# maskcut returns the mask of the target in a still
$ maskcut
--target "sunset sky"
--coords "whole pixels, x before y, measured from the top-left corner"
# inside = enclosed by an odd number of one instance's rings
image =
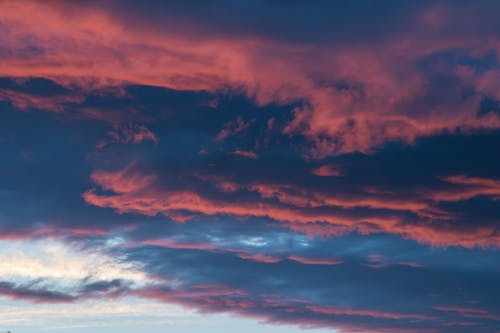
[[[120,333],[143,332],[338,333],[500,333],[500,1],[491,0],[407,1],[341,0],[310,1],[248,0],[162,1],[106,0],[70,1],[0,0],[0,331],[80,333],[89,332]]]

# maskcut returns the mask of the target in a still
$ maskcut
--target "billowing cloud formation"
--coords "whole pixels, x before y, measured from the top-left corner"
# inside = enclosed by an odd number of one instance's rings
[[[404,141],[412,144],[419,137],[457,131],[474,131],[499,128],[500,120],[495,112],[478,112],[485,99],[499,100],[496,88],[498,73],[495,32],[499,28],[490,13],[495,11],[495,4],[485,1],[482,6],[464,3],[457,8],[446,1],[420,5],[384,4],[361,27],[353,22],[325,23],[341,14],[361,18],[365,13],[359,10],[374,7],[368,1],[346,6],[319,4],[316,9],[304,4],[272,5],[265,3],[230,5],[223,2],[201,6],[214,13],[214,19],[221,16],[221,6],[229,6],[235,17],[241,17],[249,5],[252,12],[260,12],[271,31],[265,31],[248,22],[248,27],[224,17],[219,27],[214,21],[189,12],[189,5],[154,5],[154,12],[146,5],[109,2],[102,4],[92,2],[70,6],[58,0],[49,4],[30,0],[21,4],[3,3],[1,19],[4,27],[0,35],[3,47],[1,74],[5,76],[41,76],[55,79],[66,85],[82,85],[88,89],[98,86],[114,86],[129,83],[154,85],[177,89],[218,91],[228,89],[242,90],[260,105],[298,103],[290,120],[281,127],[286,134],[305,136],[311,143],[309,156],[320,157],[354,151],[368,152],[388,141]],[[334,30],[320,32],[326,37],[315,43],[321,24],[304,21],[299,14],[302,9]],[[281,31],[296,31],[296,16],[306,30],[297,34],[311,37],[298,39]],[[13,97],[4,92],[4,97],[19,105],[26,105],[26,98],[19,96]],[[236,23],[240,29],[221,32],[221,26]],[[385,24],[378,21],[390,17],[393,11],[407,20],[388,19]],[[340,36],[336,28],[354,32],[354,37]],[[486,21],[484,30],[474,26],[477,19]],[[218,139],[225,137],[231,129],[226,127],[219,134]],[[158,13],[173,17],[171,21],[159,18]],[[72,29],[65,28],[69,16],[72,21]],[[290,22],[284,21],[277,13],[290,17]],[[369,30],[371,24],[376,26],[375,33]],[[242,130],[241,124],[231,130]],[[126,10],[133,10],[134,17]]]
[[[79,304],[99,299],[126,302],[130,299],[175,304],[206,313],[227,312],[280,324],[333,329],[343,332],[383,332],[490,333],[500,330],[499,278],[500,218],[500,112],[497,2],[488,1],[383,2],[363,1],[349,2],[187,1],[183,2],[89,1],[79,3],[30,1],[0,2],[0,298],[16,302]]]

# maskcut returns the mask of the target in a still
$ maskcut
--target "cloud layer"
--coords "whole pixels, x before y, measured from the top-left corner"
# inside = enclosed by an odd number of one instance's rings
[[[0,297],[14,302],[27,301],[38,307],[58,303],[76,305],[94,300],[127,302],[131,299],[177,305],[204,313],[225,313],[307,328],[323,327],[344,332],[383,332],[490,333],[500,330],[499,277],[500,115],[497,2],[444,1],[405,3],[394,1],[314,2],[225,1],[165,3],[110,0],[69,3],[61,1],[0,2]]]

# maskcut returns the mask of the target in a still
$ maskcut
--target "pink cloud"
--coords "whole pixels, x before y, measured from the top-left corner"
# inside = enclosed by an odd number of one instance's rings
[[[115,126],[108,134],[111,139],[109,142],[105,140],[98,142],[97,147],[99,148],[103,148],[111,143],[132,143],[136,144],[145,141],[151,141],[156,144],[160,143],[158,137],[149,129],[145,125],[132,124],[123,125]]]
[[[320,259],[306,258],[299,256],[292,255],[294,256],[289,256],[288,259],[304,264],[309,265],[336,265],[341,264],[344,262],[339,260]]]
[[[407,314],[397,313],[383,312],[375,310],[344,309],[338,308],[328,307],[324,307],[311,305],[306,308],[311,311],[316,313],[332,315],[338,315],[361,316],[367,316],[375,318],[398,319],[408,319],[431,320],[435,318],[427,315],[417,314]]]
[[[281,261],[281,259],[280,258],[276,258],[269,256],[261,254],[241,253],[237,255],[239,257],[246,260],[250,260],[265,263],[276,263]]]
[[[342,175],[342,171],[337,167],[335,165],[327,164],[328,165],[323,165],[319,167],[312,170],[312,173],[317,176],[327,177],[334,176],[340,176]]]
[[[240,117],[238,117],[235,121],[231,121],[225,124],[223,129],[217,134],[216,139],[216,140],[220,141],[243,132],[249,128],[255,121],[253,120],[246,122]]]
[[[233,37],[229,34],[222,37],[208,30],[195,40],[181,29],[174,29],[170,26],[161,29],[146,24],[129,26],[119,17],[89,5],[78,7],[78,13],[61,2],[23,1],[22,3],[1,3],[0,18],[7,29],[0,31],[0,44],[8,46],[12,56],[4,55],[0,67],[0,75],[15,77],[45,77],[66,85],[78,84],[83,87],[116,86],[130,83],[159,86],[182,90],[196,90],[217,91],[228,87],[243,91],[259,105],[306,102],[295,109],[292,120],[285,125],[284,130],[288,135],[303,135],[312,143],[308,156],[316,158],[355,151],[368,153],[385,142],[395,140],[411,143],[417,138],[459,129],[466,132],[500,128],[500,118],[492,113],[479,117],[476,113],[482,94],[496,96],[497,76],[495,70],[477,73],[459,67],[446,69],[463,80],[460,84],[471,84],[479,91],[476,96],[463,100],[460,87],[446,94],[447,98],[435,104],[423,103],[430,79],[414,64],[426,56],[452,49],[470,50],[476,55],[498,47],[486,36],[451,35],[440,33],[447,26],[438,20],[433,10],[408,22],[403,35],[396,34],[377,44],[351,45],[337,46],[333,44],[306,46],[283,42],[263,37]],[[236,122],[220,132],[217,138],[221,139],[244,130],[245,124]],[[448,13],[445,22],[455,22],[455,12],[449,8],[437,8]],[[343,89],[323,82],[344,82],[347,88]],[[14,102],[23,108],[26,104],[22,98]],[[432,22],[427,29],[422,29],[422,22]],[[20,57],[28,49],[41,49]],[[71,19],[71,29],[68,29],[68,14]]]
[[[487,196],[495,198],[500,197],[500,180],[474,177],[470,177],[463,175],[457,175],[453,176],[445,177],[442,180],[456,186],[454,189],[438,191],[432,194],[433,201],[448,201],[453,202],[467,200],[479,196]]]
[[[255,152],[242,150],[236,150],[231,153],[238,156],[240,156],[251,159],[257,159],[257,155]]]
[[[25,111],[31,108],[34,108],[58,113],[66,111],[66,105],[72,103],[80,104],[86,99],[80,95],[66,95],[44,96],[38,96],[22,92],[6,89],[0,89],[0,101],[4,101],[9,103],[13,106],[20,110]]]
[[[424,328],[416,330],[404,328],[393,329],[389,327],[378,328],[369,328],[359,322],[350,324],[339,320],[330,320],[335,316],[357,320],[361,317],[369,317],[377,319],[423,321],[433,321],[437,318],[428,315],[422,314],[386,312],[368,309],[345,308],[313,305],[305,300],[291,300],[287,301],[277,298],[272,295],[255,295],[256,297],[251,297],[243,291],[221,286],[206,286],[206,288],[194,286],[185,290],[173,290],[154,288],[145,288],[133,291],[134,295],[141,297],[188,306],[193,306],[204,312],[228,312],[250,317],[265,318],[271,323],[277,324],[284,323],[288,324],[292,322],[303,327],[316,327],[321,326],[348,331],[357,331],[361,330],[372,333],[395,332],[415,333],[420,332],[437,332],[437,330]],[[287,320],[281,321],[273,316],[277,314],[287,314]],[[328,317],[327,321],[320,319],[307,319],[318,315]]]
[[[246,186],[248,191],[260,194],[260,199],[247,201],[217,199],[213,197],[207,197],[193,189],[163,189],[156,186],[153,180],[157,177],[153,174],[143,174],[136,169],[135,165],[131,164],[124,169],[115,172],[95,171],[90,178],[104,190],[113,191],[113,194],[98,194],[96,189],[91,189],[81,195],[87,203],[100,207],[114,209],[119,213],[139,213],[147,216],[164,215],[180,222],[193,218],[197,215],[229,215],[239,217],[264,217],[291,224],[292,230],[300,230],[313,234],[340,234],[355,230],[364,234],[383,232],[400,235],[425,243],[442,246],[451,245],[458,245],[466,247],[483,246],[500,246],[500,237],[495,235],[494,227],[480,226],[463,229],[446,227],[449,224],[405,223],[403,217],[398,212],[412,211],[418,214],[423,211],[422,218],[429,218],[425,210],[431,210],[428,201],[434,196],[434,192],[424,193],[424,198],[407,201],[392,197],[386,198],[376,196],[365,198],[366,193],[358,197],[329,196],[323,193],[299,188],[291,185],[275,185],[255,184]],[[343,212],[323,211],[324,207],[339,207],[348,210],[359,207],[382,208],[392,210],[393,214],[379,215],[375,213],[360,217]],[[475,191],[474,196],[480,193],[497,195],[490,190],[491,182],[474,180],[464,180],[460,177],[461,183],[488,184],[487,190]],[[455,198],[448,195],[445,200],[460,199],[463,197]],[[327,224],[318,227],[317,223]],[[232,183],[231,190],[236,187]]]
[[[100,185],[103,181],[103,188],[116,191],[117,195],[99,195],[93,188],[82,195],[88,203],[101,207],[108,207],[116,209],[120,213],[129,213],[133,212],[151,216],[161,214],[175,218],[178,211],[186,211],[206,215],[214,215],[218,214],[238,216],[246,216],[269,217],[277,220],[304,223],[312,221],[324,221],[341,224],[352,225],[359,220],[345,216],[332,214],[318,214],[303,212],[296,209],[265,202],[257,203],[250,202],[246,203],[225,202],[205,197],[191,190],[166,191],[147,186],[147,182],[152,176],[131,175],[130,178],[124,178],[124,172],[113,173],[97,172],[91,178]],[[396,224],[397,219],[371,217],[364,220],[377,224],[386,225]]]
[[[498,321],[500,321],[500,313],[491,313],[489,310],[477,308],[470,308],[451,306],[437,306],[433,308],[440,311],[449,312],[454,312],[460,315],[465,318],[477,318],[488,319]]]

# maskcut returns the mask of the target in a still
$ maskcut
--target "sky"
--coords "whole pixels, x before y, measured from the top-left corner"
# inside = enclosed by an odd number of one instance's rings
[[[15,333],[154,332],[378,333],[500,333],[500,40],[499,1],[490,0],[464,1],[343,1],[216,0],[158,1],[106,0],[71,1],[0,0],[0,330]]]

